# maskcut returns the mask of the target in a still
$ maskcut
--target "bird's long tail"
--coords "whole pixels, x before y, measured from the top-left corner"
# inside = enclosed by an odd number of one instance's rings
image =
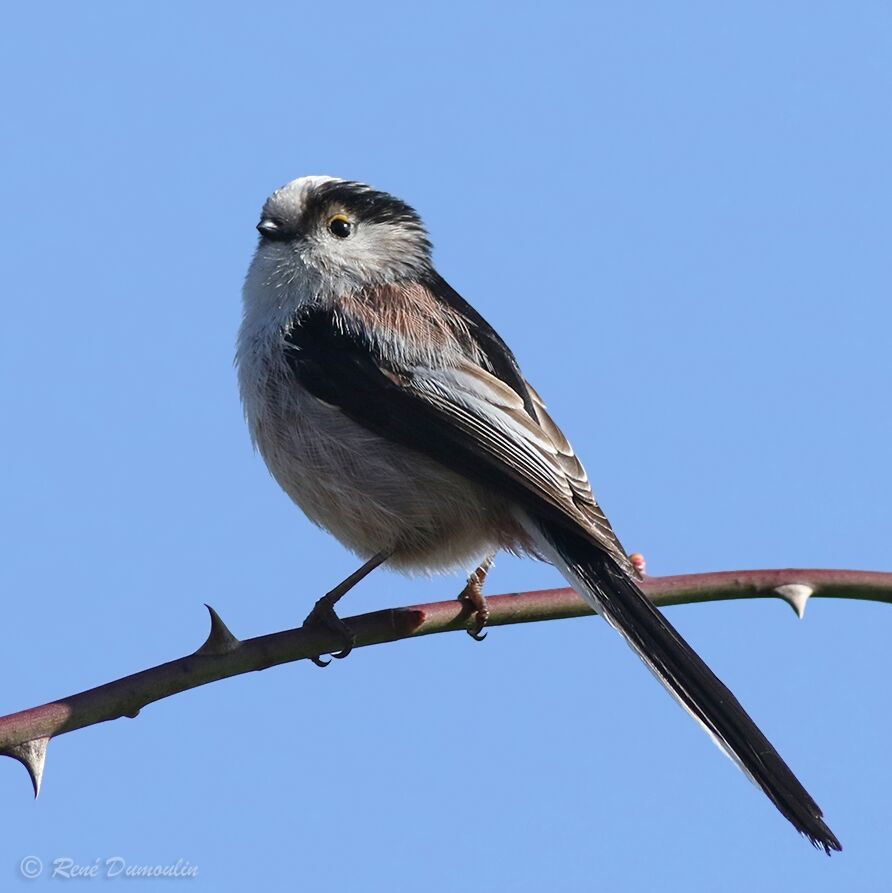
[[[537,544],[544,556],[554,563],[583,597],[621,634],[672,695],[704,728],[713,739],[765,793],[796,829],[829,855],[831,850],[841,851],[841,844],[822,819],[821,810],[735,697],[608,554],[597,548],[583,534],[558,528],[550,523],[537,524]]]

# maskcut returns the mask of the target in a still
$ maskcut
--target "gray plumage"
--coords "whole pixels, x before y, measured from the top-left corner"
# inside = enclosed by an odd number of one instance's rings
[[[417,214],[401,201],[360,183],[308,176],[275,191],[264,207],[258,228],[262,236],[247,276],[237,358],[241,393],[252,438],[276,480],[311,519],[364,559],[386,554],[388,565],[404,571],[434,572],[460,568],[469,573],[499,548],[547,559],[626,640],[670,693],[810,841],[828,852],[841,846],[821,819],[821,811],[736,699],[638,588],[635,571],[593,495],[583,467],[497,333],[434,271],[426,232]],[[622,423],[608,428],[629,436]]]

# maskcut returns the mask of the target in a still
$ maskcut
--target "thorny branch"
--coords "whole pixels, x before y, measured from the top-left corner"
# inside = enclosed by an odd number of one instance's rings
[[[240,641],[235,637],[210,606],[211,630],[206,642],[194,653],[80,693],[0,718],[0,754],[14,757],[28,769],[36,795],[39,791],[49,739],[90,725],[122,717],[135,718],[145,705],[216,680],[332,652],[344,644],[332,632],[320,627],[294,629]],[[892,603],[892,573],[856,571],[788,569],[710,573],[646,579],[643,589],[658,606],[745,598],[778,597],[789,603],[801,619],[809,597],[853,598]],[[356,647],[469,628],[474,623],[467,605],[455,600],[384,610],[348,618],[346,622],[356,635]],[[557,589],[489,597],[489,627],[588,615],[593,612],[571,589]]]

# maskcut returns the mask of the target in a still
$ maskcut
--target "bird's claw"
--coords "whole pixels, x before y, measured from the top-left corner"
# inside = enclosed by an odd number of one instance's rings
[[[304,621],[303,626],[322,626],[342,637],[347,643],[346,647],[340,651],[332,653],[331,657],[337,659],[343,659],[351,653],[355,645],[355,635],[347,624],[337,615],[331,602],[326,595],[317,601],[313,609]],[[320,655],[310,658],[315,665],[323,668],[328,666],[332,661],[328,660],[323,660]]]
[[[476,641],[481,642],[487,638],[487,632],[481,632],[482,628],[481,624],[478,629],[476,626],[472,629],[466,630],[469,636]]]
[[[468,601],[473,607],[474,613],[474,625],[466,631],[471,638],[478,642],[483,641],[487,636],[487,632],[482,632],[489,618],[489,611],[485,597],[480,593],[478,603],[469,598],[464,600]]]
[[[489,561],[483,565],[469,577],[467,584],[458,597],[473,613],[474,625],[465,631],[476,641],[483,641],[487,634],[482,631],[489,619],[490,613],[486,599],[482,592],[483,583],[489,566]]]

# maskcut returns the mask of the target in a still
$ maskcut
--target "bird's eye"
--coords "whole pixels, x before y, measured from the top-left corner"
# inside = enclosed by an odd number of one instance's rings
[[[345,239],[350,236],[352,229],[352,225],[349,219],[344,214],[336,214],[329,219],[328,224],[329,231],[336,237],[340,239]]]

